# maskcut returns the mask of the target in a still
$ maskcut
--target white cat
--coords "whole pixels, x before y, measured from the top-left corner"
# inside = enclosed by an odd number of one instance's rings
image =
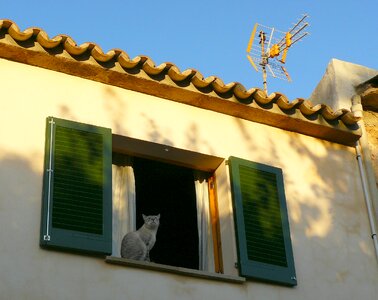
[[[137,230],[132,232],[127,233],[124,237],[122,241],[121,248],[121,257],[129,259],[144,261],[150,261],[149,252],[153,247],[156,241],[156,235],[160,222],[160,214],[154,216],[147,216],[143,215],[144,225]]]

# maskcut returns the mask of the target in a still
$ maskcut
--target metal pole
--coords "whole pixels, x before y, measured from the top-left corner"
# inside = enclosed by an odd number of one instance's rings
[[[264,65],[262,66],[263,82],[264,90],[266,93],[266,95],[268,95],[267,84],[267,79],[266,66]]]
[[[266,71],[267,59],[268,59],[265,52],[265,33],[262,31],[260,31],[260,35],[261,53],[261,58],[262,58],[261,62],[263,78],[263,86],[264,90],[268,96],[267,85],[267,75]]]

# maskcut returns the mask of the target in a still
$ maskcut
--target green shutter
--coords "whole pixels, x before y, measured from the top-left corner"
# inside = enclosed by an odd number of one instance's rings
[[[246,277],[293,286],[297,284],[291,241],[284,188],[282,170],[277,168],[233,157],[230,157],[229,161],[231,178],[231,182],[238,249],[240,274]]]
[[[111,254],[112,237],[111,166],[111,130],[105,128],[49,117],[46,124],[45,167],[43,188],[41,234],[40,242],[43,247],[56,247],[80,251],[105,254]]]

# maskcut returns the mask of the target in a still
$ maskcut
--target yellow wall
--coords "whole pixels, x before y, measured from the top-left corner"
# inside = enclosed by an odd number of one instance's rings
[[[240,119],[75,77],[35,67],[0,59],[0,238],[0,292],[5,299],[243,299],[375,299],[378,292],[378,269],[374,254],[358,171],[353,149]],[[39,238],[45,130],[45,120],[48,115],[112,128],[113,133],[225,158],[235,156],[283,168],[298,284],[297,288],[289,288],[250,281],[239,285],[111,265],[98,258],[39,249]],[[228,201],[226,187],[220,186],[219,193],[223,200]],[[227,260],[228,267],[235,263]]]

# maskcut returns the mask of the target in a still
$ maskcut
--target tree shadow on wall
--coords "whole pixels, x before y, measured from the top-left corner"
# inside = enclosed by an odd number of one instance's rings
[[[275,167],[280,167],[283,171],[295,260],[299,279],[307,275],[302,281],[309,282],[310,278],[319,278],[316,274],[323,274],[322,278],[317,280],[325,284],[334,283],[334,288],[341,288],[340,284],[351,282],[358,272],[362,272],[368,265],[373,263],[374,257],[367,219],[366,210],[363,198],[358,168],[353,148],[285,131],[281,132],[282,142],[267,135],[262,145],[256,145],[256,139],[253,132],[249,132],[240,120],[236,121],[249,150],[261,154],[261,147],[265,149],[264,153],[259,155],[262,162],[272,161],[278,163]]]
[[[333,143],[278,129],[275,135],[270,134],[272,128],[267,126],[267,135],[262,137],[261,133],[250,131],[240,119],[234,118],[244,142],[236,147],[246,147],[248,153],[254,153],[255,160],[281,168],[283,172],[291,227],[291,232],[298,275],[304,285],[309,284],[312,278],[319,278],[318,274],[324,274],[317,282],[326,284],[335,283],[334,289],[341,288],[340,284],[348,284],[353,277],[348,274],[356,274],[355,267],[364,273],[363,269],[374,259],[372,246],[367,224],[365,207],[363,202],[360,179],[353,149]],[[208,154],[217,154],[212,147],[206,140],[206,127],[203,131],[194,121],[182,134],[186,142],[185,147],[194,151],[205,148]],[[165,135],[161,132],[169,132],[145,114],[145,129],[150,140],[157,143],[175,146],[173,138]],[[223,182],[216,182],[219,188],[229,183]],[[226,136],[223,142],[227,142]],[[282,142],[276,138],[282,138]]]

